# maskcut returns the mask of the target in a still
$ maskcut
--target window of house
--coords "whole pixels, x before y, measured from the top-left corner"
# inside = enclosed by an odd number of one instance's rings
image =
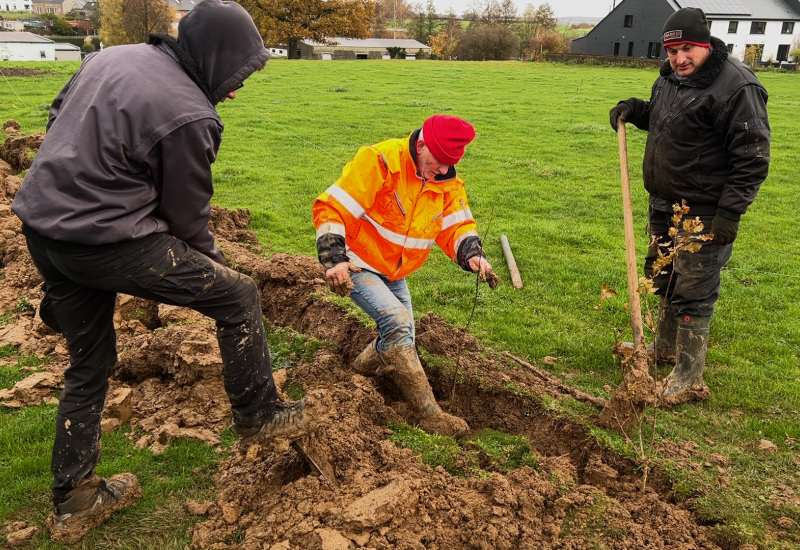
[[[731,34],[736,34],[738,30],[738,21],[730,21],[728,27],[728,33]]]
[[[788,61],[788,57],[790,45],[779,45],[777,52],[776,61]]]
[[[766,22],[764,21],[752,21],[751,24],[750,34],[765,34]]]
[[[633,54],[634,43],[629,41],[628,45],[627,52],[627,56],[632,58]]]
[[[625,27],[629,28],[633,26],[633,15],[625,15],[624,20],[624,27]]]
[[[782,26],[781,34],[793,34],[794,30],[794,22],[784,22],[783,21]]]
[[[734,45],[735,44],[727,44],[727,49],[729,54],[731,54],[733,53]]]
[[[618,57],[620,48],[620,43],[618,42],[617,41],[614,45],[614,51],[613,55]]]
[[[661,42],[650,42],[648,45],[648,58],[656,58],[660,57],[661,49]]]

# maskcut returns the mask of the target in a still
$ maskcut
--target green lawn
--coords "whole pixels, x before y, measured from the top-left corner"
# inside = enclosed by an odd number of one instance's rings
[[[226,127],[215,171],[217,204],[228,208],[247,207],[253,212],[252,225],[268,252],[315,253],[311,207],[314,197],[330,185],[359,146],[409,134],[433,113],[447,113],[470,119],[478,133],[459,166],[490,260],[504,281],[495,293],[482,287],[470,329],[486,345],[540,364],[546,355],[560,359],[548,368],[583,390],[607,397],[604,386],[616,387],[621,378],[610,349],[616,338],[630,339],[621,194],[617,139],[608,122],[608,110],[620,100],[633,96],[647,98],[657,70],[509,62],[348,61],[336,62],[275,60],[248,80],[236,99],[218,106]],[[659,413],[656,438],[697,441],[699,472],[675,470],[676,498],[691,498],[693,506],[726,540],[757,543],[762,548],[797,548],[800,543],[800,504],[796,498],[777,499],[779,485],[800,493],[800,409],[800,256],[795,249],[800,239],[800,195],[795,172],[800,150],[800,74],[758,73],[770,94],[769,108],[773,139],[771,173],[741,225],[732,260],[723,273],[722,293],[712,325],[706,380],[713,394],[709,401]],[[475,280],[436,250],[424,268],[408,278],[417,316],[432,310],[457,326],[465,326],[471,311]],[[44,130],[49,103],[78,64],[47,65],[58,72],[34,78],[6,77],[5,67],[41,67],[30,64],[0,64],[0,123],[13,117],[26,133]],[[647,133],[628,126],[628,146],[639,259],[645,253],[647,195],[642,186],[640,165]],[[519,291],[511,286],[499,243],[501,233],[508,237],[525,286]],[[702,465],[708,452],[729,456],[728,488],[716,488],[719,471]],[[784,515],[795,523],[781,541],[776,537],[776,521]],[[636,455],[612,434],[597,433],[625,454]],[[779,450],[769,455],[758,450],[760,439],[772,440]],[[607,283],[620,294],[603,302],[599,290]]]

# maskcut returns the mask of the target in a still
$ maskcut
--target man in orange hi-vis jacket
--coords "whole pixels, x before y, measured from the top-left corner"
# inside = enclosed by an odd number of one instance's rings
[[[313,211],[319,260],[326,269],[326,280],[335,293],[349,297],[376,322],[379,334],[354,361],[353,369],[364,375],[388,374],[401,389],[414,414],[414,420],[425,430],[442,435],[463,436],[470,428],[464,420],[444,412],[437,404],[416,352],[412,305],[405,276],[422,266],[435,243],[466,271],[477,272],[494,287],[497,277],[486,259],[468,203],[464,181],[457,176],[455,168],[475,134],[473,126],[462,119],[447,115],[434,115],[407,137],[389,140],[361,149],[344,168],[341,177],[315,200]]]

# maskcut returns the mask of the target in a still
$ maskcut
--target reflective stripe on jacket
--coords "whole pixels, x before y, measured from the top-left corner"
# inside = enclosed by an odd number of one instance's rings
[[[466,237],[477,236],[477,228],[468,204],[464,183],[451,167],[452,178],[446,181],[423,181],[418,175],[411,145],[416,142],[417,131],[408,138],[388,140],[371,147],[362,147],[353,159],[345,166],[339,179],[316,199],[312,210],[318,239],[333,236],[345,236],[348,260],[353,264],[384,274],[391,280],[401,279],[422,266],[435,242],[449,256],[456,261],[457,250]]]

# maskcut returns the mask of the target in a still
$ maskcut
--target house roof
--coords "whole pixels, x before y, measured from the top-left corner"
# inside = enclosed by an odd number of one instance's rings
[[[175,8],[178,11],[183,11],[187,12],[192,10],[192,9],[203,0],[168,0],[168,5]]]
[[[740,17],[749,18],[756,17],[760,19],[781,20],[792,20],[800,18],[800,3],[796,0],[669,0],[676,10],[681,8],[692,7],[701,8],[709,17],[733,18]]]
[[[10,32],[5,32],[0,35],[0,42],[9,43],[53,43],[53,41],[29,32],[14,31]]]
[[[68,0],[33,0],[32,3],[35,4],[62,4]]]
[[[312,46],[324,46],[329,45],[333,46],[371,48],[383,48],[396,47],[410,49],[419,49],[430,50],[431,47],[412,39],[378,39],[374,38],[366,39],[359,39],[339,37],[330,37],[328,40],[337,44],[326,44],[308,39],[301,41]]]
[[[79,47],[73,44],[64,42],[55,42],[55,50],[60,51],[80,51]]]

